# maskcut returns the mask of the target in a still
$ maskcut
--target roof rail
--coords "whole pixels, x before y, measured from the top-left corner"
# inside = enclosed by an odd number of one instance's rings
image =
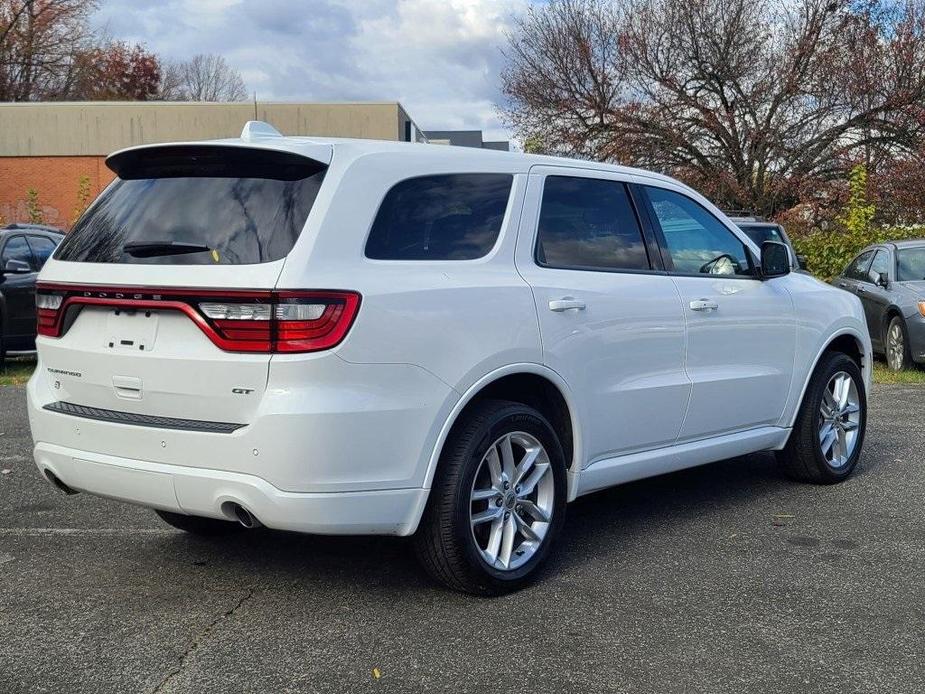
[[[241,134],[240,139],[244,141],[251,142],[259,138],[274,137],[282,137],[282,134],[271,125],[262,121],[251,120],[246,123],[243,128]]]

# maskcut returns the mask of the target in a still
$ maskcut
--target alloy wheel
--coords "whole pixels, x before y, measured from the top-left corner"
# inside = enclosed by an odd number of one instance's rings
[[[832,468],[840,468],[848,463],[856,447],[862,414],[858,389],[854,380],[846,371],[839,371],[832,376],[825,389],[820,407],[819,430],[819,443],[823,457]]]
[[[527,433],[518,431],[503,435],[490,446],[482,458],[474,478],[470,498],[470,525],[473,539],[483,561],[495,570],[508,571],[517,569],[528,561],[540,548],[549,529],[554,510],[555,488],[551,464],[547,452],[538,439]]]
[[[894,322],[889,329],[887,337],[887,356],[888,364],[891,370],[897,371],[902,370],[905,359],[905,340],[902,327],[898,322]]]

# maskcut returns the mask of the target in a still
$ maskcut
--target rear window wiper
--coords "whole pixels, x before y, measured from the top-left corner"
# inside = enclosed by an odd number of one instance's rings
[[[173,241],[158,241],[146,242],[139,241],[125,243],[122,250],[129,255],[134,257],[143,258],[204,252],[209,252],[213,249],[205,245]]]

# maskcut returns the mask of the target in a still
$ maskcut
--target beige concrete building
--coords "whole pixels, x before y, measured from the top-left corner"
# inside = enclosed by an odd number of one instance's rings
[[[0,222],[30,221],[29,190],[33,190],[44,223],[66,227],[113,177],[104,164],[105,155],[124,147],[155,142],[184,141],[238,137],[246,120],[263,120],[285,134],[365,138],[404,141],[425,141],[422,132],[398,102],[372,103],[215,103],[183,102],[48,102],[0,104]]]

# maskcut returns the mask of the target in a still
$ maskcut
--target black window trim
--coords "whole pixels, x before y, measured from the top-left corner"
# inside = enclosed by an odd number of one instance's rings
[[[542,181],[537,209],[536,221],[533,232],[533,245],[532,256],[535,265],[549,271],[580,272],[593,272],[615,274],[644,275],[667,275],[658,247],[654,240],[654,233],[649,220],[645,215],[638,199],[638,193],[634,193],[635,184],[624,179],[606,176],[608,172],[584,169],[563,169],[562,172],[545,171],[540,174],[532,174],[542,176]],[[644,247],[650,269],[589,267],[585,266],[571,266],[549,265],[539,260],[539,225],[543,194],[546,181],[550,177],[581,178],[615,183],[624,186],[641,232]],[[578,175],[575,171],[589,175]]]
[[[760,263],[749,245],[709,210],[696,200],[682,191],[648,182],[643,184],[636,184],[639,189],[638,193],[645,207],[654,229],[660,253],[668,275],[674,277],[687,277],[713,279],[720,278],[727,280],[761,281],[758,269]],[[701,273],[688,273],[675,271],[667,242],[651,201],[646,191],[647,187],[657,188],[678,194],[695,204],[724,228],[743,246],[752,274],[748,275],[720,275]]]
[[[510,226],[512,218],[511,211],[517,179],[518,172],[511,171],[463,170],[452,170],[417,174],[402,178],[393,182],[381,197],[370,220],[368,228],[362,240],[362,260],[371,263],[398,264],[409,264],[420,265],[426,263],[464,263],[468,264],[477,263],[483,263],[491,259],[498,251],[505,234],[506,226]],[[371,233],[383,205],[390,192],[397,186],[408,181],[439,176],[470,175],[505,175],[511,177],[511,182],[504,214],[495,240],[491,248],[483,255],[475,258],[457,259],[404,259],[370,258],[367,254],[367,247]]]

